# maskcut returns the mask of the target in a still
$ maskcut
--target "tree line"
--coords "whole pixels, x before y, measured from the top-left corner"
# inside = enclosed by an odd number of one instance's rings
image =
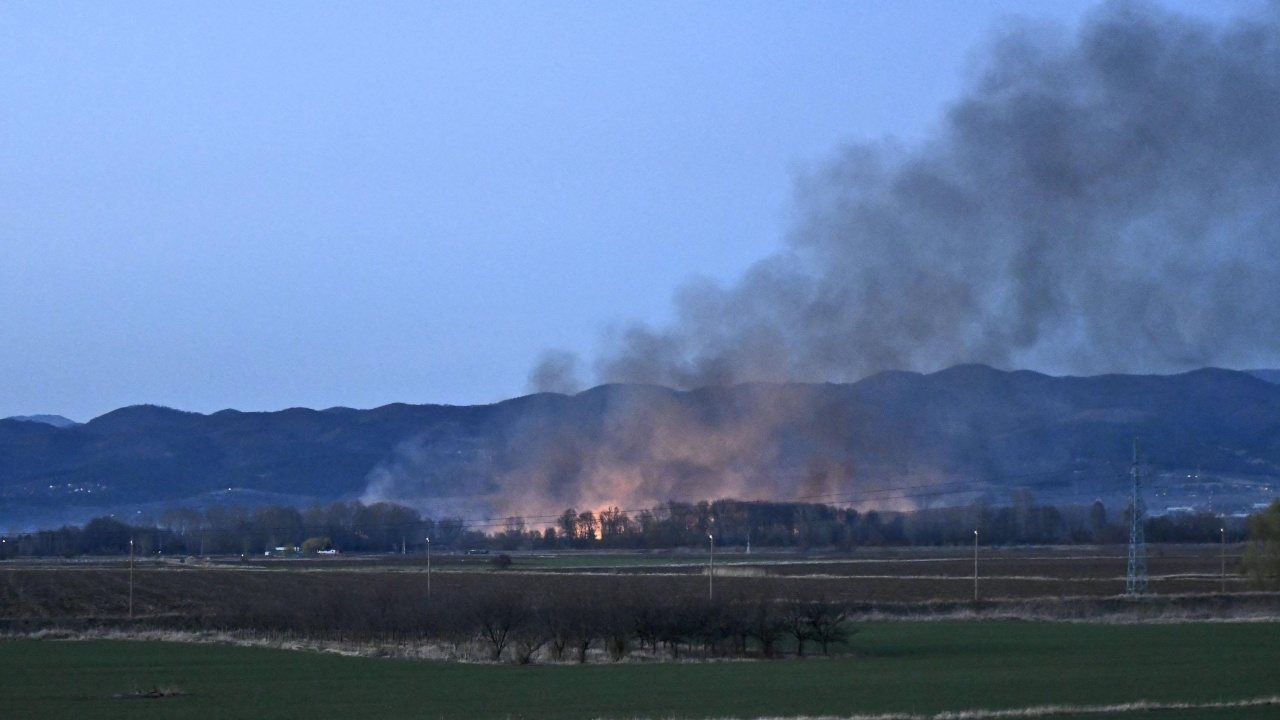
[[[998,506],[982,504],[907,512],[865,511],[819,503],[722,500],[693,503],[672,502],[632,513],[613,507],[600,511],[567,509],[544,527],[533,527],[522,517],[472,523],[457,517],[428,518],[410,507],[389,503],[340,502],[304,509],[290,507],[189,509],[171,509],[154,518],[127,523],[115,517],[99,517],[85,524],[0,538],[0,557],[144,554],[149,555],[253,555],[283,552],[423,553],[428,545],[441,550],[671,549],[689,547],[731,547],[851,550],[863,546],[937,546],[973,544],[975,529],[983,545],[1042,544],[1114,544],[1128,542],[1129,508],[1111,511],[1102,504],[1060,507],[1037,504],[1028,492],[1014,492],[1012,504]],[[1244,520],[1202,512],[1161,515],[1145,519],[1146,540],[1159,543],[1237,542],[1247,537]]]
[[[779,657],[831,652],[847,644],[856,631],[848,622],[849,605],[821,599],[777,599],[769,597],[672,597],[643,592],[602,591],[575,595],[532,595],[494,586],[478,594],[428,596],[418,584],[371,576],[366,591],[358,594],[336,590],[265,596],[231,614],[211,619],[210,625],[228,630],[248,629],[270,636],[364,643],[393,642],[435,645],[450,657],[529,663],[539,660],[584,663],[596,660],[619,661],[638,655],[654,658]]]

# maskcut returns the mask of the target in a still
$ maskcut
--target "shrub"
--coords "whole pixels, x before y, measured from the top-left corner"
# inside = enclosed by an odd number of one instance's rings
[[[301,547],[301,552],[305,554],[311,554],[331,548],[331,539],[327,536],[321,537],[312,537],[305,540]]]
[[[1280,499],[1261,512],[1248,517],[1248,527],[1251,542],[1244,559],[1246,567],[1257,583],[1264,586],[1274,586],[1280,583]]]

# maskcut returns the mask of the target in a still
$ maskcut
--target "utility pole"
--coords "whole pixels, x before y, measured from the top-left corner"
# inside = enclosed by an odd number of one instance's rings
[[[430,537],[426,537],[427,549],[427,591],[428,599],[431,600],[431,542]]]
[[[1126,594],[1137,595],[1146,592],[1148,588],[1148,581],[1144,523],[1145,519],[1145,508],[1141,494],[1141,477],[1139,445],[1136,437],[1133,444],[1133,457],[1131,471],[1132,482],[1131,491],[1130,536],[1126,585]]]
[[[713,535],[709,533],[708,536],[710,543],[709,568],[709,600],[714,601],[714,539]]]
[[[1220,528],[1221,540],[1221,592],[1226,593],[1225,568],[1226,564],[1225,543],[1225,527]]]
[[[976,528],[974,531],[974,602],[978,601],[979,597],[979,582],[978,559],[979,537],[979,532]]]
[[[131,620],[134,616],[133,607],[134,585],[134,541],[131,536],[129,543],[130,552],[129,561],[129,577],[128,600],[128,616]]]

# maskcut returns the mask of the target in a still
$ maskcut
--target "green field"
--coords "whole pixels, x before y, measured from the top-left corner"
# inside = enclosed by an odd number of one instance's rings
[[[494,666],[346,657],[264,649],[170,643],[17,641],[0,642],[0,718],[436,718],[749,717],[901,712],[923,714],[974,708],[1013,708],[1051,704],[1109,704],[1140,700],[1197,702],[1244,699],[1280,694],[1280,624],[1086,625],[1018,623],[890,623],[867,626],[854,639],[853,654],[829,659],[673,664]],[[1249,709],[1163,711],[1131,714],[1149,720],[1268,718],[1280,715],[1280,706]],[[155,686],[176,686],[186,694],[155,699],[127,697]]]

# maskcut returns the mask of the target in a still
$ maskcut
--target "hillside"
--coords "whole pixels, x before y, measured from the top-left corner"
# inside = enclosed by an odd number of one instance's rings
[[[47,424],[57,427],[66,427],[78,424],[74,421],[62,416],[58,415],[38,414],[40,415],[20,416],[12,416],[3,419]]]
[[[1123,496],[1133,437],[1140,437],[1151,466],[1151,507],[1210,504],[1236,511],[1271,498],[1273,482],[1280,482],[1280,388],[1249,373],[1211,369],[1170,376],[1054,377],[967,364],[931,374],[886,372],[852,384],[759,384],[681,392],[650,386],[604,385],[573,396],[540,393],[487,406],[390,405],[370,410],[340,408],[247,413],[230,410],[205,415],[152,406],[126,407],[67,428],[10,419],[0,421],[0,528],[58,516],[73,519],[108,509],[287,501],[297,505],[358,497],[408,502],[431,512],[526,514],[614,503],[637,508],[669,499],[813,497],[820,500],[901,507],[972,501],[982,494],[999,503],[1015,488],[1028,488],[1043,500],[1070,502]]]

